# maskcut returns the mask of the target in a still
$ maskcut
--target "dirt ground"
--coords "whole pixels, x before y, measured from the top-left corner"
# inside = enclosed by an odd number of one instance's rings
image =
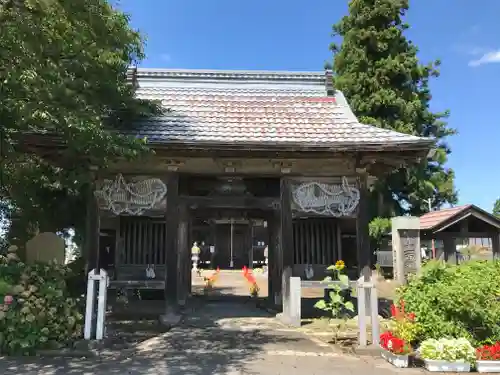
[[[221,270],[213,291],[216,294],[227,295],[244,296],[249,295],[249,286],[241,270]],[[379,298],[391,300],[394,298],[396,289],[398,285],[394,280],[386,280],[380,279],[377,283],[377,289]],[[200,274],[193,272],[192,277],[193,293],[201,293],[205,284],[204,277],[210,277],[215,272],[210,270],[204,270]],[[268,297],[268,279],[267,275],[261,272],[254,272],[260,291],[259,296],[264,297]],[[320,288],[302,288],[302,297],[314,299],[323,298],[324,294],[324,290]]]

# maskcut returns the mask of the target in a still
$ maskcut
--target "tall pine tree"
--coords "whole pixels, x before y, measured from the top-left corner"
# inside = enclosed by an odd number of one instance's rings
[[[409,0],[351,0],[349,4],[349,14],[333,26],[333,35],[343,37],[340,45],[332,44],[331,49],[334,54],[333,70],[335,87],[345,94],[360,122],[418,136],[437,138],[438,150],[432,158],[421,162],[419,166],[399,170],[377,185],[375,194],[383,198],[385,209],[377,215],[400,214],[406,212],[417,214],[428,211],[428,199],[432,199],[434,208],[447,203],[457,203],[457,194],[454,187],[454,172],[444,166],[451,151],[444,140],[448,136],[456,133],[441,120],[448,118],[449,112],[432,113],[429,108],[431,98],[429,83],[430,77],[438,77],[439,60],[425,65],[421,64],[417,57],[417,48],[403,34],[410,27],[402,20],[409,7]]]

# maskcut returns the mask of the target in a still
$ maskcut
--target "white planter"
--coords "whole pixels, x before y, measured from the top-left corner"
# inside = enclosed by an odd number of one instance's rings
[[[425,359],[424,361],[426,369],[431,372],[470,372],[471,368],[470,363],[466,362],[451,362],[439,360],[429,360]]]
[[[500,361],[494,361],[478,360],[476,363],[476,368],[477,372],[484,373],[500,373]]]
[[[383,358],[396,367],[401,368],[405,368],[409,367],[409,356],[407,355],[398,355],[386,350],[382,348],[381,353],[382,358]]]

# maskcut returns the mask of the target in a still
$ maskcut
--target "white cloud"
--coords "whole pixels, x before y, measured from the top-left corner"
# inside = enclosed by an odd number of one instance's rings
[[[492,51],[485,53],[478,59],[472,60],[469,62],[469,66],[474,67],[475,67],[486,64],[495,63],[500,63],[500,50],[495,50],[497,51]]]

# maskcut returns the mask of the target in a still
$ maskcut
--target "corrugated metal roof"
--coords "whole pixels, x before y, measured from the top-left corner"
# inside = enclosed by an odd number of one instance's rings
[[[469,209],[473,205],[465,205],[444,209],[437,211],[433,211],[425,214],[420,217],[420,229],[423,230],[431,229],[439,225],[448,220],[454,216],[465,210]]]
[[[289,145],[331,147],[368,146],[430,145],[433,140],[413,136],[359,123],[341,92],[336,91],[334,96],[327,96],[325,72],[273,72],[251,71],[206,71],[138,69],[137,75],[138,83],[137,96],[144,99],[160,100],[170,111],[164,115],[142,122],[132,131],[154,143],[187,143]]]

